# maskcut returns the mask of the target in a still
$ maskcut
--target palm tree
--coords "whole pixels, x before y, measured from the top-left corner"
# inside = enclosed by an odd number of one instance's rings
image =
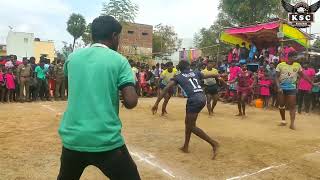
[[[86,22],[84,18],[81,14],[77,14],[73,13],[69,18],[69,19],[67,23],[67,30],[73,37],[74,38],[72,50],[74,50],[76,40],[81,37],[84,33],[86,29]]]

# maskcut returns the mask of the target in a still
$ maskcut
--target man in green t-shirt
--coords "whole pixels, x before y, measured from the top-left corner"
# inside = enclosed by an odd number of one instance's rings
[[[43,60],[41,60],[39,65],[35,68],[36,77],[37,79],[37,89],[36,96],[41,98],[41,100],[45,100],[47,90],[47,86],[46,75],[47,71],[45,67],[44,66],[45,64]]]
[[[128,109],[132,109],[137,105],[138,99],[134,86],[135,82],[131,68],[126,58],[116,52],[118,47],[119,38],[122,28],[119,22],[110,16],[101,16],[92,21],[92,39],[94,43],[91,47],[76,51],[70,55],[64,66],[64,71],[68,79],[69,92],[68,93],[68,105],[60,124],[59,132],[63,145],[61,160],[61,165],[58,180],[62,180],[79,179],[83,171],[87,166],[92,165],[97,167],[107,176],[111,179],[118,179],[135,180],[140,178],[137,168],[126,147],[121,132],[122,125],[119,116],[119,89],[123,98],[122,104]]]

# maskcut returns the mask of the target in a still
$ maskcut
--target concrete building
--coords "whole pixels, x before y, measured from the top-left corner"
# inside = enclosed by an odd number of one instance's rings
[[[36,38],[34,41],[34,57],[36,58],[36,62],[38,62],[39,61],[41,56],[45,56],[47,58],[51,60],[51,63],[54,59],[55,55],[55,51],[54,42],[52,41],[40,41],[40,39]]]
[[[29,57],[34,56],[34,35],[33,33],[17,32],[9,31],[6,41],[7,49],[7,54],[10,55],[12,54],[17,55],[18,60],[20,60],[24,57]]]
[[[55,49],[54,42],[52,41],[42,41],[41,42],[39,38],[34,38],[34,34],[32,33],[18,32],[9,31],[7,38],[7,55],[17,55],[18,60],[22,60],[23,57],[28,57],[28,58],[32,57],[32,56],[36,58],[36,62],[38,62],[39,61],[41,56],[44,56],[52,61],[54,60],[55,54]]]
[[[152,54],[152,44],[153,26],[149,25],[130,23],[130,24],[123,26],[122,32],[121,34],[119,50],[125,55],[136,55],[134,54],[140,55],[151,56]]]

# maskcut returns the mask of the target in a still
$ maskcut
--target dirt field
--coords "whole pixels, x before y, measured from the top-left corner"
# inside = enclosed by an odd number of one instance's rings
[[[320,114],[297,116],[297,131],[293,131],[286,127],[278,127],[279,115],[277,111],[267,111],[249,107],[247,119],[243,120],[234,116],[237,112],[236,105],[218,103],[214,117],[209,118],[205,109],[201,114],[197,124],[212,137],[219,141],[221,146],[215,161],[210,159],[212,155],[210,146],[193,135],[191,141],[189,154],[181,153],[178,148],[183,145],[184,135],[184,125],[185,99],[175,98],[169,102],[168,117],[151,116],[150,108],[156,99],[140,99],[138,107],[131,111],[121,108],[121,116],[123,123],[123,133],[130,151],[138,166],[142,179],[191,179],[236,179],[240,178],[247,179],[295,179],[299,180],[312,179],[320,179]],[[42,102],[44,103],[20,104],[0,104],[0,180],[20,180],[55,179],[58,172],[61,144],[57,133],[60,117],[56,114],[63,111],[67,102]],[[105,178],[95,167],[88,167],[83,174],[82,179],[88,179],[101,180]]]

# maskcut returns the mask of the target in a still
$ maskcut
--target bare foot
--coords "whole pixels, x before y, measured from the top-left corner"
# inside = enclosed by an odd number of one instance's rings
[[[246,119],[248,117],[245,115],[246,114],[242,115],[242,119]]]
[[[217,151],[219,147],[219,145],[220,144],[216,143],[215,144],[213,147],[213,155],[212,160],[214,160],[217,155]]]
[[[281,121],[279,125],[280,126],[286,126],[287,124],[287,122],[285,121]]]
[[[292,130],[296,130],[295,125],[290,125],[290,129]]]
[[[240,113],[236,115],[235,116],[241,117],[239,116],[244,116],[242,115],[244,114]]]
[[[190,153],[189,152],[188,148],[184,147],[180,147],[182,148],[178,148],[183,152],[186,153]]]

